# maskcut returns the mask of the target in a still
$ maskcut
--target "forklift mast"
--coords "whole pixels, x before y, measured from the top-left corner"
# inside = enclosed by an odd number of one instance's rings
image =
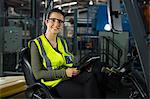
[[[138,0],[123,0],[128,16],[129,20],[129,23],[131,27],[131,32],[133,33],[133,37],[134,37],[137,49],[137,50],[139,57],[142,69],[144,76],[145,81],[147,86],[147,90],[149,94],[150,92],[150,72],[149,74],[150,70],[150,43],[146,40],[145,36],[147,35],[147,31],[145,27],[143,17],[141,12],[142,10]]]

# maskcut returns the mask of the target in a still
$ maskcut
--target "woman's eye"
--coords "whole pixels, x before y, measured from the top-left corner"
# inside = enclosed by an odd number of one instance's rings
[[[53,22],[55,22],[55,19],[52,19]]]
[[[62,23],[61,20],[58,20],[59,23]]]

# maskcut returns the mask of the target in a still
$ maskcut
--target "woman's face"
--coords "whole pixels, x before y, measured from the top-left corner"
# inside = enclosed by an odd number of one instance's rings
[[[52,12],[49,17],[45,22],[47,27],[48,32],[56,34],[58,34],[61,30],[63,26],[64,22],[64,16],[61,14],[56,12]]]

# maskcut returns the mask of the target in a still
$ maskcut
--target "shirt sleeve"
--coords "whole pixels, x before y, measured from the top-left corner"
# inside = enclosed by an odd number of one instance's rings
[[[36,79],[39,80],[40,79],[49,80],[53,81],[51,80],[61,79],[59,78],[66,79],[67,78],[66,71],[63,67],[63,69],[55,70],[49,70],[45,69],[47,68],[43,69],[44,66],[42,64],[42,60],[39,52],[38,49],[37,44],[36,46],[35,42],[31,42],[31,50],[30,48],[31,52],[31,64],[33,71],[33,73]]]

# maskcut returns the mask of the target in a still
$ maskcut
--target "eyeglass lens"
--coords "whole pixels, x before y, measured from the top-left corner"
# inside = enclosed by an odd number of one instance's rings
[[[64,23],[65,22],[61,20],[56,18],[49,18],[49,20],[51,20],[53,22],[57,21],[56,20],[60,23]]]

